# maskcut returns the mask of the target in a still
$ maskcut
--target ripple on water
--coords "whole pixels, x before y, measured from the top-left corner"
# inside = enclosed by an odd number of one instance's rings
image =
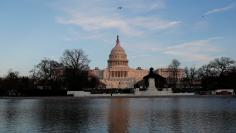
[[[132,132],[136,133],[151,132],[194,132],[198,133],[205,132],[225,133],[230,132],[236,132],[236,101],[234,97],[216,97],[212,98],[200,97],[196,98],[182,97],[168,97],[163,98],[135,98],[91,99],[80,99],[54,98],[22,99],[0,99],[0,132],[33,132],[37,133],[50,132],[92,132],[96,133],[115,132]]]

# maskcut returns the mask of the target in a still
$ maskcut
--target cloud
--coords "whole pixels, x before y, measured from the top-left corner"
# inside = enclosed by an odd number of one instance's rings
[[[117,2],[115,0],[113,3],[105,0],[102,0],[98,2],[82,2],[76,7],[71,6],[71,8],[68,7],[63,9],[66,14],[67,15],[63,16],[57,17],[57,22],[63,24],[72,25],[80,27],[84,31],[98,31],[102,32],[110,30],[117,31],[126,35],[135,36],[139,36],[144,34],[148,31],[153,31],[166,30],[174,28],[180,24],[180,21],[162,19],[152,15],[147,15],[140,17],[140,15],[135,15],[138,11],[143,13],[158,10],[164,7],[164,3],[163,0],[159,0],[154,2],[146,2],[143,0],[138,0],[134,3],[123,0],[119,0],[120,4],[113,4]],[[124,5],[124,7],[121,11],[117,10],[117,5],[122,6]]]
[[[145,28],[149,30],[159,30],[173,28],[177,26],[182,22],[178,21],[173,21],[163,20],[156,17],[138,17],[130,20],[130,24],[132,24],[140,27]]]
[[[126,35],[138,36],[143,34],[145,30],[164,30],[173,28],[177,26],[182,22],[178,21],[173,21],[163,20],[156,18],[150,17],[146,17],[126,18],[117,17],[97,16],[93,16],[85,15],[78,13],[73,17],[69,19],[62,18],[58,18],[58,22],[64,24],[69,24],[76,25],[82,28],[83,30],[88,31],[97,31],[113,29],[123,33]]]
[[[71,28],[67,30],[67,34],[65,36],[63,40],[67,42],[70,42],[82,40],[97,40],[99,37],[99,41],[102,41],[104,45],[109,44],[114,41],[114,36],[111,36],[113,37],[111,40],[111,37],[108,37],[109,35],[104,33],[92,32],[81,32],[75,29]]]
[[[137,55],[134,55],[129,58],[133,59],[137,59],[143,58],[147,59],[145,58],[152,56],[149,54],[141,54]]]
[[[208,15],[218,13],[224,12],[234,8],[234,4],[231,4],[224,7],[218,8],[217,8],[210,10],[205,13],[205,15]]]
[[[216,56],[219,52],[223,52],[221,48],[217,46],[216,42],[220,39],[222,39],[222,37],[213,37],[211,38],[199,40],[195,40],[174,45],[170,46],[168,46],[158,43],[150,43],[143,45],[145,44],[137,44],[134,46],[132,45],[125,45],[125,48],[130,50],[134,50],[132,51],[138,58],[140,54],[141,55],[146,55],[147,52],[151,54],[150,55],[162,54],[164,54],[160,56],[166,56],[176,58],[189,62],[196,62],[205,63],[215,58],[215,54]],[[139,51],[138,53],[134,51]]]
[[[58,18],[58,22],[64,24],[70,24],[78,26],[82,28],[83,30],[88,31],[99,31],[104,30],[115,29],[119,31],[120,32],[122,32],[127,35],[141,35],[142,33],[142,32],[130,27],[129,25],[126,21],[119,18],[102,16],[82,15],[84,14],[77,13],[73,18],[67,19],[62,18]]]
[[[126,9],[132,12],[147,12],[163,9],[165,8],[165,0],[157,0],[153,1],[141,0],[136,0],[135,3],[132,1],[127,1],[123,0],[123,3],[122,0],[119,2],[124,8],[125,9]]]
[[[209,26],[210,26],[209,22],[206,20],[201,20],[199,21],[198,21],[194,23],[193,24],[192,29],[195,31],[200,31],[205,32],[209,30]]]
[[[212,55],[214,53],[220,52],[222,50],[213,44],[214,40],[221,39],[218,37],[213,37],[215,38],[211,38],[203,40],[196,40],[189,42],[184,43],[172,46],[167,47],[162,50],[163,52],[163,53],[179,57],[188,61],[193,61],[206,62],[214,58]]]

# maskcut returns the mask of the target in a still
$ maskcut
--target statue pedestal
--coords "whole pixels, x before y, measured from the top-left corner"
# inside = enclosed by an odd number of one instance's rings
[[[146,91],[140,92],[136,92],[135,91],[136,95],[147,96],[166,96],[173,95],[172,90],[171,88],[166,88],[161,91],[158,90],[155,86],[155,79],[153,78],[149,78],[148,81],[149,81],[149,85]]]
[[[157,94],[161,92],[159,91],[158,91],[156,87],[155,86],[155,79],[153,78],[149,78],[148,81],[149,81],[149,85],[146,91],[143,92],[143,95],[159,95]]]

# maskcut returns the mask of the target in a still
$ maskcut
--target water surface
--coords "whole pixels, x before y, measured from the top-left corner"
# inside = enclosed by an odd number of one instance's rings
[[[53,132],[57,133],[64,132],[72,133],[77,132],[87,133],[86,132],[98,133],[115,132],[113,133],[131,132],[135,133],[156,132],[192,132],[201,133],[205,132],[224,133],[236,132],[236,97],[196,97],[192,98],[188,97],[161,97],[159,98],[96,98],[90,99],[82,98],[31,98],[26,99],[22,98],[6,99],[0,99],[0,132],[3,133],[11,132],[13,133],[17,132],[24,133],[29,132],[38,133]]]

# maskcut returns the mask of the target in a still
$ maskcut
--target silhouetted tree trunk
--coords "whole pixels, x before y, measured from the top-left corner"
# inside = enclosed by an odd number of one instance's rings
[[[170,69],[172,73],[171,78],[171,83],[173,88],[176,88],[176,85],[178,80],[177,75],[178,77],[177,73],[178,75],[178,69],[180,65],[180,63],[177,59],[173,59],[170,65],[169,64],[169,69]]]
[[[184,81],[185,81],[188,87],[188,88],[192,89],[195,81],[197,80],[197,71],[195,67],[189,67],[191,68],[185,67],[184,71],[185,73]]]

